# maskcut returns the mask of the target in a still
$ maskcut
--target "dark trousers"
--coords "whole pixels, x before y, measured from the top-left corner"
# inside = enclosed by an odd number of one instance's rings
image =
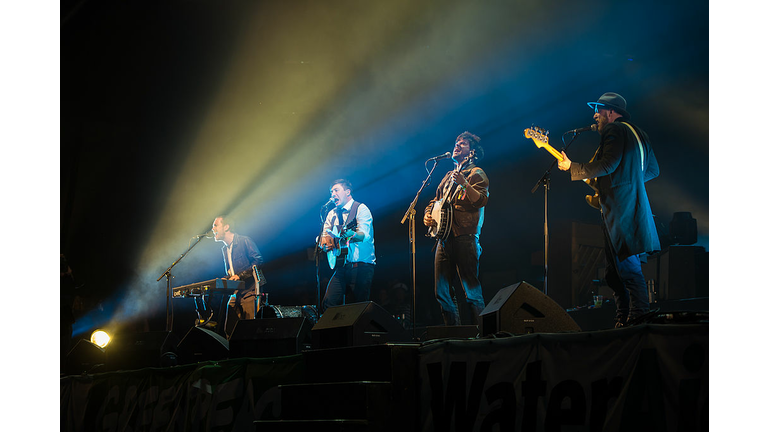
[[[482,250],[476,235],[464,235],[455,237],[451,235],[445,242],[438,242],[434,260],[435,282],[435,296],[441,308],[445,325],[461,325],[461,320],[455,296],[455,290],[451,285],[458,275],[466,298],[472,312],[472,324],[479,325],[479,315],[485,307],[479,276],[479,260]]]
[[[240,292],[230,297],[226,314],[226,320],[225,329],[227,337],[231,335],[238,320],[255,319],[256,304],[257,298],[255,290],[249,290],[245,292]]]
[[[608,286],[613,290],[617,309],[615,321],[623,324],[649,312],[649,303],[647,287],[641,266],[645,254],[633,255],[620,261],[613,251],[610,239],[606,236],[605,254],[607,266],[605,279]]]
[[[342,305],[348,303],[369,301],[370,295],[370,290],[372,283],[375,265],[361,262],[359,263],[347,263],[342,267],[336,269],[329,282],[322,304],[322,314],[330,307]],[[349,290],[351,298],[347,300],[346,295]]]

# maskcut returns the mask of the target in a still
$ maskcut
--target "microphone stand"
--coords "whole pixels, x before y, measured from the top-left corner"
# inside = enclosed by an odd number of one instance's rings
[[[319,256],[320,244],[321,238],[324,233],[324,225],[325,219],[330,211],[330,209],[326,210],[325,204],[321,209],[320,217],[321,219],[321,230],[319,235],[317,236],[314,249],[314,259],[316,267],[316,282],[317,288],[316,292],[317,308],[318,318],[322,313],[321,307],[322,297],[321,292],[322,288],[320,282],[321,282],[320,275],[320,260]]]
[[[530,193],[535,193],[540,185],[544,185],[544,270],[543,291],[545,295],[548,295],[548,276],[549,240],[548,217],[548,193],[550,189],[551,179],[551,170],[557,165],[558,161],[554,160],[532,189]],[[571,139],[562,151],[565,152],[570,145],[581,132],[575,132]]]
[[[422,184],[401,221],[401,224],[405,224],[406,218],[409,222],[409,245],[410,263],[411,281],[412,287],[411,324],[412,340],[416,341],[415,329],[416,317],[416,277],[415,270],[416,266],[415,231],[415,216],[416,212],[415,208],[419,197],[424,188],[429,184],[433,173],[438,163],[435,159],[433,166],[429,171],[427,177],[423,180]]]
[[[172,277],[171,271],[173,267],[179,263],[187,254],[190,250],[196,246],[205,236],[197,237],[197,241],[188,248],[185,252],[181,254],[179,258],[175,261],[166,269],[164,273],[159,276],[157,280],[158,281],[164,277],[166,277],[167,281],[166,286],[166,331],[168,332],[172,331],[172,318],[170,310],[170,305]]]

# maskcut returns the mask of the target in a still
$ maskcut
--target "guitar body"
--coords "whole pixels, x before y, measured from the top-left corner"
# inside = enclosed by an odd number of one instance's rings
[[[584,182],[591,187],[595,191],[594,195],[586,195],[585,198],[586,202],[592,207],[598,210],[601,210],[601,206],[600,206],[598,190],[596,186],[597,182],[596,177],[591,179],[584,179]]]
[[[453,212],[453,207],[450,203],[446,203],[446,197],[444,197],[434,203],[431,212],[431,216],[433,220],[437,222],[437,224],[429,227],[427,236],[440,240],[446,240],[451,231]]]
[[[327,257],[330,269],[335,269],[336,264],[338,255],[339,254],[339,250],[340,249],[336,248],[327,252]]]
[[[348,251],[348,238],[343,238],[343,233],[348,230],[355,230],[357,227],[357,219],[355,218],[344,226],[341,233],[337,232],[336,226],[334,226],[333,231],[329,230],[326,230],[333,242],[333,247],[326,253],[330,269],[336,269],[337,263],[340,263],[342,267],[345,264]]]

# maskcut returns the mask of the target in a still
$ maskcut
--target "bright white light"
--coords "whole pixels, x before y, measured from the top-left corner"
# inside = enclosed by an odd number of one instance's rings
[[[111,337],[105,331],[101,330],[95,330],[91,336],[90,341],[101,348],[105,348],[109,344]]]

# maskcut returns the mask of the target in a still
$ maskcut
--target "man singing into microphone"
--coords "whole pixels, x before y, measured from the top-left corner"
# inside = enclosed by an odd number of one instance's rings
[[[370,293],[376,261],[374,243],[373,220],[370,209],[364,204],[356,201],[352,198],[352,184],[344,179],[337,179],[330,186],[331,199],[336,206],[326,216],[323,229],[324,234],[321,238],[321,247],[323,251],[339,254],[336,258],[334,272],[330,279],[321,307],[321,314],[330,307],[348,303],[369,301]]]
[[[263,258],[258,248],[251,238],[232,232],[232,220],[226,216],[219,216],[214,219],[212,226],[215,241],[224,243],[222,250],[226,272],[228,280],[240,280],[244,282],[243,289],[236,291],[230,300],[227,311],[225,328],[221,322],[217,322],[217,332],[222,334],[222,328],[230,335],[238,319],[255,319],[257,297],[256,286],[258,281],[261,286],[267,282],[263,279],[256,281],[254,267],[255,265],[258,270],[263,263]]]
[[[572,163],[563,152],[563,161],[557,163],[560,170],[569,171],[572,180],[596,179],[596,183],[601,211],[605,236],[605,250],[607,266],[605,279],[614,292],[617,308],[614,327],[621,327],[649,311],[648,292],[640,264],[646,260],[646,253],[660,250],[660,244],[644,183],[659,175],[659,167],[646,133],[634,124],[629,122],[630,116],[625,99],[620,94],[608,92],[602,95],[597,102],[587,103],[594,111],[593,119],[597,122],[597,130],[601,135],[600,146],[589,163]]]
[[[479,137],[467,131],[457,136],[452,155],[453,160],[457,168],[467,159],[461,170],[456,169],[448,172],[438,186],[436,196],[426,207],[423,222],[427,226],[437,226],[438,222],[433,219],[431,214],[433,206],[450,191],[455,191],[455,199],[450,203],[453,211],[453,219],[447,239],[438,241],[434,260],[435,296],[441,308],[444,323],[448,326],[460,325],[461,321],[456,299],[456,288],[451,285],[457,275],[461,282],[464,293],[472,312],[471,321],[473,325],[479,325],[479,315],[485,307],[482,289],[479,279],[479,260],[482,250],[479,239],[484,219],[484,210],[489,194],[488,190],[489,180],[484,171],[474,164],[485,156]],[[474,150],[474,159],[468,158]]]

